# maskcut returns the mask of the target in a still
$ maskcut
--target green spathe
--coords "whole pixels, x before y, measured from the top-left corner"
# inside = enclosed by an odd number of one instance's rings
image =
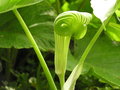
[[[86,33],[87,29],[87,25],[90,21],[92,17],[92,15],[88,13],[84,12],[72,11],[66,11],[68,12],[64,12],[59,15],[56,19],[54,23],[55,23],[54,25],[54,29],[57,34],[63,36],[68,36],[72,37],[71,36],[77,39],[79,39],[83,38]]]
[[[64,77],[65,77],[66,68],[67,64],[67,59],[69,44],[71,37],[74,37],[76,39],[80,39],[84,37],[87,31],[87,25],[90,21],[92,19],[92,15],[88,13],[84,12],[72,11],[66,11],[68,12],[64,12],[59,15],[58,16],[55,20],[54,24],[55,36],[55,71],[59,78],[61,86],[61,90],[62,89],[65,81]]]

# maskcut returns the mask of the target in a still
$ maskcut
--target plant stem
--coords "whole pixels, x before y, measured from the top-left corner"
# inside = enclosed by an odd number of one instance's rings
[[[105,21],[104,25],[101,25],[101,26],[97,32],[92,39],[85,50],[79,61],[77,65],[78,65],[77,68],[76,73],[79,72],[81,72],[78,74],[78,78],[80,74],[81,74],[84,62],[87,56],[92,48],[96,41],[97,40],[104,29],[106,24],[108,23],[111,17],[110,17]],[[112,16],[112,15],[111,14],[111,16]],[[80,69],[79,70],[79,68],[80,68]]]
[[[28,38],[32,45],[34,50],[36,53],[40,63],[43,69],[49,84],[52,90],[57,90],[56,86],[54,82],[51,74],[48,67],[47,66],[47,65],[38,47],[34,39],[27,26],[19,12],[18,12],[16,8],[15,10],[13,10],[14,13],[22,27]]]
[[[103,23],[96,34],[94,36],[85,50],[81,58],[82,59],[80,59],[78,64],[84,63],[85,60],[88,54],[93,46],[100,35],[103,30],[103,29],[107,29],[105,27],[109,21],[113,14],[104,22]],[[117,4],[114,10],[114,13],[116,11],[119,6],[120,2],[120,0],[116,2],[118,3]]]
[[[94,36],[85,50],[78,63],[75,68],[74,68],[72,72],[67,80],[64,85],[63,90],[70,90],[68,89],[74,90],[75,85],[76,81],[79,77],[82,71],[84,62],[88,54],[93,46],[100,35],[104,28],[104,27],[102,24],[101,26],[97,32]],[[110,19],[112,17],[110,17],[105,21],[104,25],[106,25]]]
[[[61,4],[59,0],[56,0],[56,9],[58,15],[61,11]]]
[[[59,76],[60,83],[61,89],[62,89],[65,82],[65,73],[60,75]]]
[[[81,58],[82,59],[80,59],[78,64],[80,65],[80,63],[84,63],[85,60],[88,54],[93,46],[100,35],[102,31],[103,31],[105,26],[108,22],[110,18],[108,19],[107,20],[104,24],[104,26],[102,25],[99,29],[98,31],[94,36],[85,50]]]
[[[104,25],[101,25],[101,26],[90,42],[85,50],[78,63],[75,68],[74,68],[72,72],[65,83],[63,87],[63,90],[74,90],[75,85],[76,81],[79,77],[82,71],[84,62],[91,49],[92,48],[96,41],[99,37],[105,27],[106,24],[107,26],[107,24],[112,16],[112,14],[104,23]],[[114,11],[117,10],[120,3],[120,0],[117,2],[117,4],[114,10]]]

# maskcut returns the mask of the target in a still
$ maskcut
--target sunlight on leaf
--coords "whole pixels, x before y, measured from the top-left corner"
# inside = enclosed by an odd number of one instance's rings
[[[116,12],[115,12],[118,17],[120,17],[120,10],[116,10]]]
[[[116,4],[117,0],[91,0],[91,7],[93,8],[93,12],[95,16],[101,20],[103,22],[113,13],[115,4]]]
[[[0,0],[0,13],[3,13],[14,9],[23,7],[35,4],[40,2],[44,0]]]
[[[119,42],[120,40],[120,25],[115,23],[110,22],[108,25],[106,32],[106,33],[112,40],[117,41]]]

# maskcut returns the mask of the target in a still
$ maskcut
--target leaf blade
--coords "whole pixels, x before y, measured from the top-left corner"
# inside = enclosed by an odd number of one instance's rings
[[[39,3],[40,2],[44,0],[23,0],[25,1],[21,0],[0,0],[0,13],[8,12],[8,11],[19,8],[23,7],[28,6]]]

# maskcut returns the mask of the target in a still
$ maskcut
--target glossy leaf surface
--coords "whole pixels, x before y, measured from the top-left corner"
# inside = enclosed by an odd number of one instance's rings
[[[3,13],[14,9],[23,7],[35,4],[40,2],[44,0],[0,0],[0,13]]]

